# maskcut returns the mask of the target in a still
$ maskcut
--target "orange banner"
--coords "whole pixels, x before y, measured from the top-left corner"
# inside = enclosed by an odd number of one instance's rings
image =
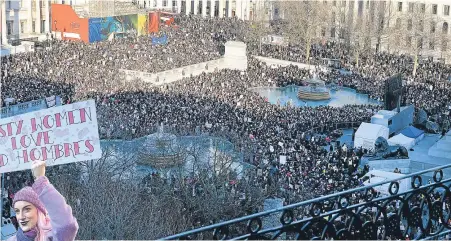
[[[148,33],[158,33],[159,31],[159,26],[160,22],[159,13],[157,12],[151,12],[150,14],[149,12]]]
[[[87,18],[80,18],[75,12],[70,5],[58,4],[52,4],[51,7],[52,22],[51,25],[52,31],[61,32],[62,39],[67,40],[82,41],[88,43],[89,41],[89,26]]]

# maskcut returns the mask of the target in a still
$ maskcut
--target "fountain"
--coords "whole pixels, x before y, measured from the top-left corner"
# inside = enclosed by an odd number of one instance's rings
[[[308,85],[309,86],[306,86],[300,87],[297,95],[299,99],[306,100],[328,100],[331,98],[330,94],[329,89],[325,87],[325,83],[317,77],[316,72],[312,78],[306,81]]]
[[[163,124],[161,124],[156,133],[147,136],[143,144],[143,150],[139,154],[140,157],[136,164],[152,166],[151,167],[155,168],[166,168],[178,166],[182,165],[185,162],[181,154],[181,149],[177,142],[177,138],[174,134],[166,133],[165,134]]]

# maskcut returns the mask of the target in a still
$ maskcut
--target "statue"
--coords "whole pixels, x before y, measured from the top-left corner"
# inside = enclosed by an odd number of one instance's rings
[[[408,152],[406,148],[401,146],[389,146],[389,145],[386,139],[382,137],[378,137],[375,142],[374,155],[370,156],[369,160],[373,160],[392,159],[408,159]]]

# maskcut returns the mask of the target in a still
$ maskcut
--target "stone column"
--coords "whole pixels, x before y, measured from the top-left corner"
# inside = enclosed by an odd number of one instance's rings
[[[41,15],[40,10],[41,12],[40,4],[40,0],[34,0],[36,1],[36,5],[35,20],[36,18],[35,23],[36,26],[35,27],[37,33],[41,33]]]
[[[177,12],[180,13],[181,13],[181,12],[182,8],[181,10],[182,4],[182,0],[177,0]]]
[[[5,1],[1,1],[1,40],[2,44],[7,44],[7,34],[6,17],[6,6]]]
[[[236,0],[236,4],[235,13],[237,17],[237,18],[242,19],[243,19],[242,10],[242,0]]]
[[[251,18],[251,4],[250,0],[246,0],[246,19],[244,20],[250,20]]]
[[[223,18],[224,16],[225,0],[219,0],[219,18]]]
[[[32,33],[33,31],[33,22],[32,5],[32,1],[28,1],[29,5],[26,7],[28,8],[27,15],[28,15],[27,19],[27,23],[28,33]]]
[[[211,4],[210,11],[211,17],[214,18],[215,16],[215,5],[216,1],[214,0],[210,0]]]
[[[46,19],[45,24],[44,28],[45,26],[45,32],[48,33],[50,32],[50,26],[51,22],[50,15],[50,9],[49,0],[43,0],[46,2],[44,3],[45,9],[45,13]]]
[[[14,15],[13,30],[13,34],[15,35],[19,35],[20,33],[20,26],[19,11],[18,9],[14,9]]]
[[[191,0],[185,0],[186,9],[186,13],[188,16],[191,12]]]
[[[201,0],[194,0],[194,15],[197,15],[199,11],[199,1]]]
[[[207,15],[207,0],[202,0],[202,16],[205,18]]]
[[[228,2],[228,6],[227,10],[228,14],[227,14],[229,18],[232,17],[232,2],[233,4],[232,0],[227,0]]]

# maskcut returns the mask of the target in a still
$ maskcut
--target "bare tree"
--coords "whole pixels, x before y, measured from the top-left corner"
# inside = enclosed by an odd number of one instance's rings
[[[156,174],[144,175],[137,171],[135,163],[140,156],[133,150],[128,153],[118,151],[117,147],[104,149],[103,157],[98,160],[66,165],[62,168],[52,168],[51,180],[66,198],[71,206],[80,226],[77,239],[155,239],[168,235],[215,222],[249,214],[262,205],[265,196],[261,189],[257,186],[252,178],[252,170],[240,169],[235,168],[234,164],[235,156],[229,155],[224,149],[224,144],[219,140],[210,141],[206,138],[199,137],[188,149],[186,146],[174,147],[176,151],[180,151],[183,158],[194,159],[194,164],[190,171],[183,167],[161,170]],[[204,146],[211,144],[207,150]]]
[[[299,45],[305,51],[305,62],[310,63],[310,52],[313,44],[319,42],[320,38],[320,31],[324,28],[328,26],[328,13],[330,12],[322,1],[286,1],[281,3],[280,3],[284,13],[285,19],[287,22],[287,29],[285,32],[288,38],[289,42],[295,45]]]
[[[258,45],[259,53],[261,53],[263,38],[267,36],[270,31],[269,22],[269,15],[268,4],[270,4],[266,1],[259,1],[255,4],[259,5],[254,8],[255,13],[253,13],[253,18],[251,22],[251,34],[252,38],[256,41],[253,42],[258,42],[259,46]]]
[[[411,55],[414,61],[414,65],[412,75],[415,77],[419,63],[419,58],[425,51],[425,47],[427,47],[427,43],[429,43],[429,48],[435,48],[435,44],[437,40],[436,27],[441,20],[433,12],[432,5],[427,4],[423,1],[410,2],[407,11],[400,14],[398,22],[399,29],[397,37],[398,41],[397,42],[398,47],[404,52]]]

